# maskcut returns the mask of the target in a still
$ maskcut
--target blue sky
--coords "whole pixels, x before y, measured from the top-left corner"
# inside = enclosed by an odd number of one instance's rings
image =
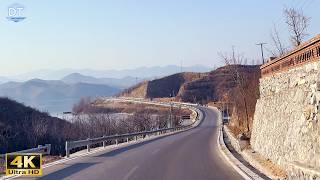
[[[56,0],[52,1],[46,0],[37,1],[33,0],[0,0],[0,30],[1,38],[0,45],[1,51],[0,55],[1,61],[0,76],[7,76],[42,69],[57,69],[70,68],[81,69],[85,68],[96,69],[123,69],[144,66],[150,66],[174,64],[179,65],[181,61],[186,66],[197,64],[202,64],[207,66],[222,65],[217,52],[230,51],[233,44],[237,51],[244,53],[250,59],[260,59],[260,50],[255,44],[262,41],[270,43],[270,30],[275,22],[284,40],[288,37],[287,30],[283,20],[282,11],[283,7],[290,7],[303,8],[306,15],[312,17],[309,29],[310,38],[319,33],[320,26],[318,10],[320,6],[320,1],[314,0],[270,0],[266,1],[248,0],[227,0],[223,1],[205,0],[79,0]],[[24,12],[27,19],[18,23],[11,22],[6,19],[8,12],[7,7],[14,3],[23,4],[26,8]]]

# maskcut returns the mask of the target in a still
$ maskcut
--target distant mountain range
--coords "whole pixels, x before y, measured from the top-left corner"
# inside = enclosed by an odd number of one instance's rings
[[[52,113],[56,113],[66,111],[70,111],[72,107],[82,97],[93,96],[109,96],[118,93],[123,89],[134,85],[142,81],[162,77],[182,71],[202,72],[206,72],[210,70],[209,68],[202,66],[179,67],[172,65],[161,67],[157,66],[153,67],[143,67],[134,69],[122,70],[109,70],[101,71],[85,69],[81,70],[77,70],[67,69],[55,71],[53,70],[44,70],[36,71],[13,77],[0,77],[0,96],[8,97],[32,107]]]
[[[0,83],[2,83],[7,82],[12,80],[10,79],[5,77],[1,77],[0,75]]]
[[[111,96],[120,91],[121,89],[110,86],[103,84],[92,84],[79,82],[71,83],[70,84],[60,80],[49,80],[34,79],[24,82],[11,82],[5,83],[0,85],[0,96],[8,97],[17,101],[22,102],[28,105],[44,111],[48,111],[52,113],[56,113],[66,111],[70,111],[74,103],[78,102],[81,97],[85,97],[106,96]]]
[[[57,80],[61,79],[70,74],[75,73],[79,73],[86,76],[90,76],[98,78],[112,78],[121,79],[126,77],[130,77],[142,79],[153,79],[173,74],[181,71],[186,72],[207,72],[213,69],[205,66],[199,65],[190,66],[186,67],[182,67],[174,65],[170,65],[166,66],[142,67],[132,69],[116,70],[103,70],[81,69],[73,69],[51,70],[47,70],[49,69],[35,71],[22,74],[6,78],[12,79],[16,81],[24,81],[36,78],[50,80]]]
[[[62,78],[61,80],[66,83],[71,84],[79,83],[98,84],[102,84],[111,86],[119,88],[126,88],[138,83],[139,82],[143,79],[138,79],[130,76],[122,78],[97,78],[90,76],[86,76],[79,73],[72,73]]]

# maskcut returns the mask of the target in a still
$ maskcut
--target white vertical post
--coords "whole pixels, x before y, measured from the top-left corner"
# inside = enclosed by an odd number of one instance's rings
[[[69,149],[68,145],[68,141],[67,140],[65,144],[66,155],[67,159],[70,155]]]
[[[87,146],[87,152],[90,152],[90,142]],[[89,138],[86,140],[91,140]]]
[[[107,147],[106,146],[106,142],[107,141],[103,140],[103,148]],[[105,135],[102,137],[105,138]]]

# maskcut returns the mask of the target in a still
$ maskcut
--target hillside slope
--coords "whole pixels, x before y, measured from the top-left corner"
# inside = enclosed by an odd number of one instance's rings
[[[43,145],[47,143],[52,144],[52,148],[53,154],[59,152],[63,152],[63,145],[65,142],[65,137],[63,129],[71,124],[63,120],[57,118],[51,117],[46,113],[41,112],[14,101],[7,98],[0,98],[0,154],[26,149],[33,148],[41,144]]]
[[[179,92],[178,96],[181,100],[191,102],[198,101],[196,102],[202,101],[206,101],[210,102],[214,101],[227,101],[227,94],[235,94],[238,92],[233,92],[236,90],[237,84],[234,79],[232,70],[229,67],[225,66],[212,71],[206,76],[200,79],[185,83]],[[260,71],[258,66],[233,66],[238,70],[236,71],[253,84],[248,84],[249,86],[253,86],[257,84],[260,76]]]
[[[147,81],[140,83],[125,90],[120,93],[119,96],[135,97],[142,98],[157,98],[174,97],[178,100],[181,100],[187,102],[200,102],[205,101],[209,102],[220,101],[222,100],[227,101],[226,96],[229,93],[236,93],[232,91],[236,89],[237,84],[234,80],[233,73],[229,67],[225,66],[208,73],[195,73],[191,72],[179,73],[175,74],[151,81]],[[250,82],[252,83],[247,86],[255,86],[258,84],[258,80],[260,76],[260,71],[259,66],[241,65],[232,65],[232,68],[236,68],[239,73]]]
[[[230,65],[228,66],[221,67],[208,73],[182,73],[176,74],[159,79],[142,83],[128,89],[119,95],[123,96],[145,98],[167,98],[173,96],[174,100],[181,101],[205,104],[210,103],[215,103],[224,108],[228,105],[228,109],[230,113],[233,116],[231,124],[237,127],[237,131],[245,132],[251,129],[253,116],[256,102],[259,97],[259,79],[261,75],[259,66],[247,65]]]
[[[179,73],[168,76],[150,81],[145,81],[125,90],[121,93],[120,92],[120,96],[134,97],[145,98],[159,98],[172,97],[176,96],[179,92],[181,87],[186,83],[207,76],[207,73],[201,73],[186,72],[182,73]]]

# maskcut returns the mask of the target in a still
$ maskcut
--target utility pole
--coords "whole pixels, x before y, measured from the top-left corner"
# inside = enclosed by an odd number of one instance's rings
[[[264,58],[263,45],[268,44],[266,43],[259,43],[255,45],[259,45],[261,49],[262,60],[262,64],[264,64]]]

